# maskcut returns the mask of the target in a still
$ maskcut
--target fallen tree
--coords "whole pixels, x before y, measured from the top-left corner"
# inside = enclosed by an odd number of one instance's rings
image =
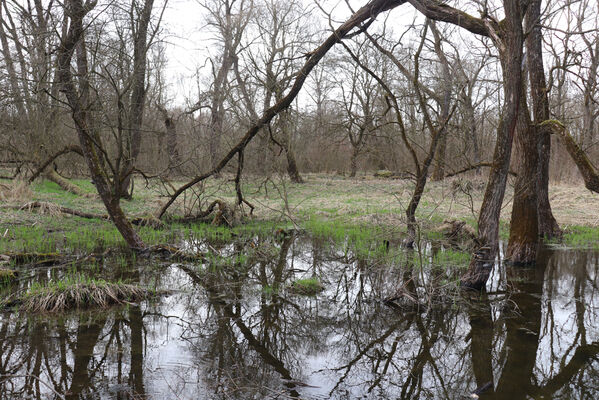
[[[584,151],[573,138],[566,128],[564,124],[557,120],[546,120],[540,124],[541,126],[550,129],[550,133],[558,135],[561,142],[572,159],[575,163],[584,180],[586,188],[596,193],[599,193],[599,172],[591,162]]]

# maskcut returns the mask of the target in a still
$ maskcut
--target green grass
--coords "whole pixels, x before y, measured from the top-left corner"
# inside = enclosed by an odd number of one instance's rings
[[[7,284],[11,282],[15,279],[17,275],[16,271],[10,269],[0,268],[0,285]]]
[[[300,279],[293,282],[290,286],[291,291],[298,294],[311,296],[319,293],[324,290],[323,284],[316,278],[308,278],[306,279]]]
[[[567,229],[563,236],[562,243],[563,244],[569,247],[588,248],[599,249],[599,227],[577,226],[572,226]]]
[[[435,266],[446,267],[451,267],[466,268],[469,264],[471,257],[470,252],[460,251],[450,249],[446,249],[436,253],[432,261]]]

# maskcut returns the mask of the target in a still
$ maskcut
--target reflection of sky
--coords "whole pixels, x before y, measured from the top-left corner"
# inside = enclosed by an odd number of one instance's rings
[[[432,311],[411,313],[406,310],[391,310],[379,301],[402,283],[403,269],[399,262],[375,267],[368,261],[360,262],[350,252],[333,250],[323,245],[314,253],[311,242],[301,240],[290,246],[280,296],[264,295],[258,265],[249,271],[240,289],[240,319],[267,353],[276,359],[300,385],[294,388],[306,398],[399,398],[406,394],[406,383],[417,376],[411,396],[423,398],[457,398],[477,387],[472,370],[471,323],[465,306],[444,305]],[[144,326],[143,382],[149,398],[235,398],[268,397],[285,390],[281,377],[273,365],[266,362],[264,354],[252,346],[234,321],[223,314],[222,305],[233,300],[234,289],[220,285],[219,303],[211,303],[204,287],[196,284],[176,264],[166,267],[159,277],[144,274],[143,283],[159,282],[159,286],[174,290],[172,295],[142,306]],[[598,341],[595,289],[599,255],[591,253],[555,251],[545,269],[544,288],[541,300],[541,324],[533,379],[541,387],[561,371],[581,343]],[[116,393],[127,389],[130,359],[130,331],[127,324],[128,311],[118,308],[108,311],[109,317],[94,349],[94,358],[88,368],[99,368],[91,384],[100,398],[114,398]],[[506,309],[510,304],[509,296],[494,295],[489,314],[493,319],[492,342],[493,374],[496,385],[505,370],[507,353],[505,317],[512,318]],[[321,275],[327,289],[318,297],[305,297],[291,294],[284,288],[295,279]],[[110,330],[118,318],[126,320],[119,332],[124,349],[120,354]],[[576,375],[583,385],[590,381],[597,366],[595,362]],[[274,265],[279,256],[273,253],[273,259],[264,265],[268,283],[272,285]],[[58,366],[58,340],[52,338],[50,366]],[[77,317],[68,317],[68,331],[72,341],[78,329]],[[577,393],[577,384],[570,383],[562,392],[566,398]],[[52,367],[52,374],[42,367],[41,378],[50,383],[57,367]],[[73,347],[67,346],[67,363],[74,366]],[[577,312],[583,313],[584,336],[580,335]],[[573,298],[577,284],[579,288],[582,304]],[[430,270],[424,266],[424,282],[430,282]],[[527,321],[522,321],[522,328],[531,328]],[[220,249],[228,253],[232,248],[225,246]],[[244,390],[236,391],[236,385],[245,386]],[[218,335],[217,329],[228,327]],[[598,388],[589,388],[596,395]]]

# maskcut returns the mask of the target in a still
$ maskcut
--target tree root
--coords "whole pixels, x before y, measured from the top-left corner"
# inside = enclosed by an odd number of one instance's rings
[[[207,209],[192,216],[187,216],[178,220],[185,223],[196,222],[209,222],[210,220],[209,216],[214,213],[214,217],[211,220],[211,224],[215,226],[222,226],[233,227],[238,221],[238,207],[232,206],[223,200],[217,199],[210,204]],[[218,210],[214,210],[218,207]]]

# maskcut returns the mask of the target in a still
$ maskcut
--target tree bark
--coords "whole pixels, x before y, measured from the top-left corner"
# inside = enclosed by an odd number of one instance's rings
[[[31,184],[37,177],[41,175],[48,166],[56,159],[62,155],[67,154],[73,152],[83,156],[83,153],[80,147],[76,145],[70,145],[64,147],[64,148],[50,156],[46,161],[41,164],[28,180],[28,183]]]
[[[588,158],[585,152],[581,148],[576,141],[566,129],[559,121],[551,120],[543,122],[540,126],[550,128],[552,132],[559,135],[560,139],[570,156],[577,166],[584,180],[586,188],[596,193],[599,193],[599,172],[593,165]]]
[[[510,233],[506,256],[513,264],[530,264],[535,262],[538,243],[538,203],[537,199],[538,165],[539,160],[537,131],[532,126],[526,101],[525,87],[522,87],[522,91],[518,113],[518,120],[516,132],[516,143],[515,147],[518,163],[518,174],[515,185],[510,228]]]
[[[357,170],[357,160],[359,153],[358,147],[354,146],[352,152],[350,160],[350,173],[349,177],[353,178],[354,177],[356,176]]]
[[[51,169],[44,174],[47,179],[57,184],[64,190],[75,195],[83,197],[93,197],[89,195],[91,194],[84,191],[76,185],[70,182],[66,179],[61,176],[55,171]]]
[[[111,219],[127,243],[131,248],[145,248],[145,245],[126,217],[119,204],[119,196],[111,190],[108,175],[104,168],[102,141],[98,133],[91,128],[94,124],[88,111],[90,107],[90,87],[88,79],[88,64],[84,34],[83,19],[88,12],[94,7],[96,3],[86,3],[85,8],[81,0],[69,0],[69,13],[65,15],[65,19],[70,17],[70,24],[65,20],[65,27],[68,23],[68,29],[61,39],[61,44],[58,50],[58,63],[59,67],[57,75],[61,88],[67,99],[83,153],[93,181]],[[76,51],[77,79],[79,91],[75,85],[71,70],[71,61]]]
[[[288,148],[286,151],[287,164],[287,168],[288,174],[292,182],[297,183],[305,183],[299,172],[296,161],[294,153],[292,148]]]
[[[534,125],[532,129],[538,138],[538,173],[537,185],[538,215],[538,234],[548,239],[561,236],[562,232],[556,220],[553,215],[549,199],[548,189],[549,181],[549,165],[551,150],[551,142],[550,133],[545,129],[540,129],[539,124],[550,118],[548,95],[542,56],[542,33],[539,24],[541,4],[541,0],[533,0],[529,6],[526,18],[527,31],[531,32],[526,39],[527,59],[533,108]]]
[[[507,182],[513,139],[517,124],[522,86],[522,73],[521,69],[523,44],[523,36],[521,8],[520,2],[516,0],[504,0],[505,19],[499,27],[501,38],[493,37],[499,50],[503,73],[504,102],[501,119],[497,131],[497,138],[494,152],[493,161],[478,220],[478,231],[479,239],[483,246],[480,250],[479,257],[473,257],[468,272],[461,278],[462,287],[478,290],[484,289],[498,251],[499,237],[499,220]]]

